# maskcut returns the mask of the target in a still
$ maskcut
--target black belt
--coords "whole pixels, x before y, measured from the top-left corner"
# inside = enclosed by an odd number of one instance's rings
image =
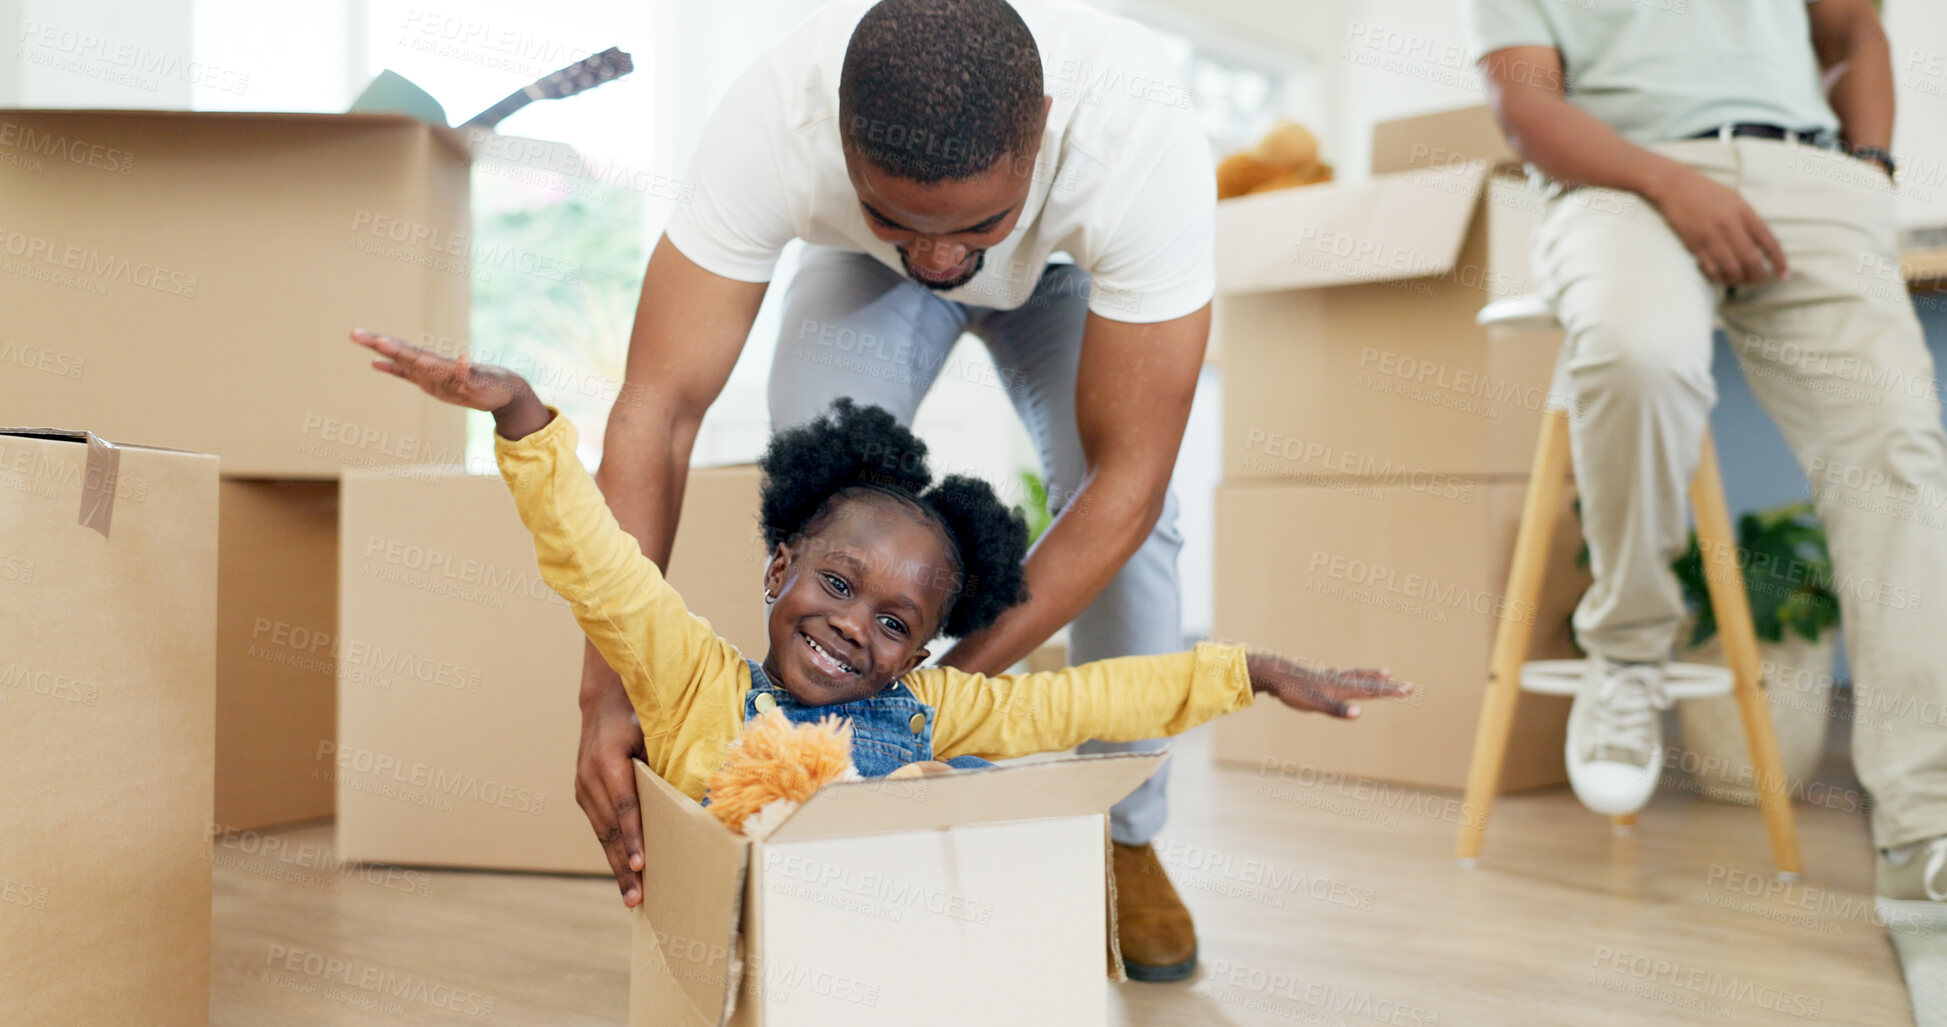
[[[1802,143],[1826,149],[1841,149],[1841,143],[1836,133],[1826,129],[1794,130],[1771,124],[1755,123],[1731,123],[1697,133],[1687,138],[1694,139],[1716,138],[1726,141],[1734,137],[1751,137]]]

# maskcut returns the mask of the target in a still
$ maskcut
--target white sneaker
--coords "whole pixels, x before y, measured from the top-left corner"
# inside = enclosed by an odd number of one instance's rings
[[[1610,816],[1635,813],[1645,806],[1655,790],[1664,756],[1658,712],[1672,704],[1664,686],[1664,673],[1661,664],[1615,662],[1602,657],[1591,657],[1582,688],[1573,702],[1568,723],[1565,759],[1571,785],[1578,799],[1591,811]]]
[[[1947,932],[1947,835],[1881,852],[1877,868],[1877,912],[1890,931],[1916,935]]]

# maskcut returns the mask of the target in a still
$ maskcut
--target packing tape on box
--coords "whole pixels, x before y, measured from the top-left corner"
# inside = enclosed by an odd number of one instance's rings
[[[91,432],[86,432],[86,440],[88,452],[83,478],[78,522],[83,526],[98,531],[105,539],[109,535],[119,472],[120,448]]]

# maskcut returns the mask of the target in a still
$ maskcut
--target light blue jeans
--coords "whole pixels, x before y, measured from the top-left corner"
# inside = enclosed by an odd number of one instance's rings
[[[1037,447],[1054,508],[1076,493],[1086,469],[1075,414],[1077,369],[1090,289],[1088,273],[1071,265],[1048,265],[1029,301],[1012,311],[947,301],[865,254],[811,246],[785,297],[782,329],[769,380],[769,407],[774,430],[802,424],[821,414],[840,396],[883,407],[908,426],[959,336],[971,333],[987,346],[1009,398]],[[1166,653],[1182,649],[1177,559],[1181,544],[1172,494],[1150,535],[1112,581],[1070,625],[1069,660],[1078,663],[1118,656]],[[1146,844],[1166,820],[1168,764],[1112,810],[1112,838],[1127,844]],[[1078,750],[1084,753],[1154,751],[1168,744],[1168,738],[1129,743],[1088,742]]]

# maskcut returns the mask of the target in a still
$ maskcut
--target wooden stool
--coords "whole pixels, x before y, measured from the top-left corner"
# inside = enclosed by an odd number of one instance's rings
[[[1801,867],[1793,814],[1761,677],[1760,656],[1712,438],[1707,430],[1690,493],[1706,580],[1753,762],[1758,772],[1758,792],[1780,878],[1795,879]],[[1469,773],[1456,852],[1463,866],[1477,865],[1520,691],[1572,692],[1581,660],[1524,664],[1533,628],[1524,618],[1508,617],[1499,621]],[[1571,462],[1569,413],[1552,407],[1545,413],[1517,535],[1505,598],[1510,608],[1536,608],[1552,532]],[[1518,297],[1489,304],[1478,316],[1480,324],[1542,326],[1554,323],[1553,315],[1539,297]],[[1672,665],[1668,689],[1673,699],[1723,692],[1707,678],[1723,669]],[[1634,814],[1612,818],[1618,830],[1636,822]]]

